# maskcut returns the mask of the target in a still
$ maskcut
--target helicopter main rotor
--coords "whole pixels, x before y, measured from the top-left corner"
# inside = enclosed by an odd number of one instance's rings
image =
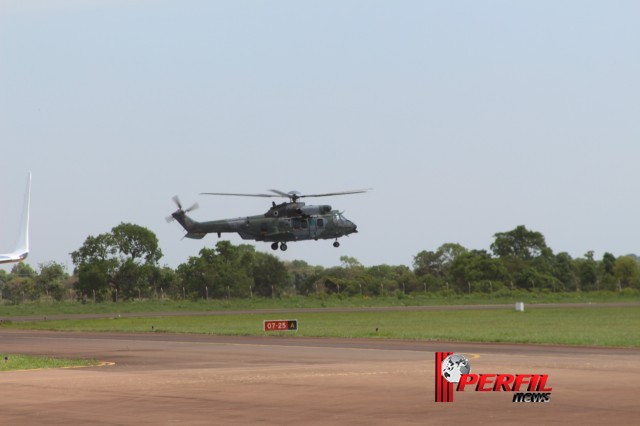
[[[290,202],[295,203],[299,198],[320,197],[354,194],[367,192],[369,189],[352,190],[319,194],[302,194],[298,191],[290,191],[286,193],[282,191],[274,189],[269,189],[274,194],[256,194],[234,193],[203,192],[202,195],[238,196],[253,197],[277,198],[275,197],[289,198]]]

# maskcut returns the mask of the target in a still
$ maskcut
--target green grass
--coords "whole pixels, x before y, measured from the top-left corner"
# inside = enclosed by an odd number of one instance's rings
[[[168,300],[146,300],[123,302],[84,303],[76,302],[28,302],[17,304],[0,303],[0,318],[18,316],[101,313],[113,314],[122,313],[231,311],[239,310],[338,307],[418,306],[497,304],[512,304],[519,300],[526,304],[537,303],[580,303],[589,302],[600,303],[640,301],[640,293],[636,289],[620,293],[610,292],[538,293],[523,291],[503,292],[499,295],[476,294],[466,295],[423,293],[412,295],[395,294],[387,297],[371,297],[363,296],[345,297],[341,295],[323,296],[284,296],[280,298],[257,298],[248,299],[180,301]]]
[[[30,370],[35,369],[62,368],[72,368],[90,366],[94,366],[100,364],[95,360],[86,360],[80,359],[76,360],[70,359],[62,359],[56,358],[8,354],[0,354],[0,371]]]
[[[262,335],[262,320],[267,319],[299,319],[299,331],[288,335],[323,337],[354,338],[385,338],[436,341],[496,342],[623,347],[640,347],[640,307],[594,307],[590,308],[528,308],[522,313],[509,308],[486,310],[421,311],[311,313],[243,314],[147,318],[122,318],[87,320],[66,320],[8,324],[3,327],[26,329],[71,331],[149,332],[153,329],[158,332],[197,333],[220,335]]]

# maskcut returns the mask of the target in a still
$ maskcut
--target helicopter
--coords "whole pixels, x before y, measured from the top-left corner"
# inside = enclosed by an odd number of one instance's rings
[[[205,192],[200,195],[256,197],[277,197],[288,198],[289,201],[278,204],[274,202],[267,212],[263,214],[236,218],[199,222],[192,219],[186,214],[200,207],[197,203],[184,210],[178,197],[174,195],[173,200],[178,209],[167,218],[167,222],[176,221],[186,230],[185,238],[202,239],[207,233],[217,233],[219,238],[224,233],[237,233],[242,239],[267,242],[271,242],[271,249],[287,251],[287,242],[326,239],[335,239],[332,246],[339,247],[338,238],[357,232],[356,224],[345,218],[341,211],[333,210],[330,205],[308,205],[298,200],[302,198],[335,196],[367,192],[370,189],[365,189],[328,193],[304,195],[297,191],[290,191],[286,193],[272,188],[268,194],[252,194]]]

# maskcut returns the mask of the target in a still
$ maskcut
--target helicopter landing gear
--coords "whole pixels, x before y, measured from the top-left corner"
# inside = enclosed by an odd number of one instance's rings
[[[340,243],[336,240],[333,244],[334,247],[338,248],[340,245]]]
[[[282,251],[286,251],[287,249],[287,245],[285,243],[281,243],[280,246],[280,250]]]
[[[278,248],[278,244],[279,243],[276,242],[272,243],[271,248],[273,250],[277,250]]]

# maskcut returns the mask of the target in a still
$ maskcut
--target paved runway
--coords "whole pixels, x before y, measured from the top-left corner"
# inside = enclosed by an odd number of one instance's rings
[[[153,333],[140,334],[77,333],[1,330],[0,335],[0,354],[12,353],[94,358],[115,364],[100,367],[8,372],[0,373],[0,424],[24,425],[37,424],[57,425],[82,424],[110,425],[313,424],[369,425],[374,424],[453,424],[464,422],[479,424],[636,424],[640,418],[640,350],[492,344],[464,344],[375,340],[351,340],[286,337],[223,337]],[[471,360],[473,373],[549,374],[548,385],[553,388],[550,403],[512,403],[512,392],[457,392],[453,403],[434,403],[435,354],[437,350],[466,354]]]

